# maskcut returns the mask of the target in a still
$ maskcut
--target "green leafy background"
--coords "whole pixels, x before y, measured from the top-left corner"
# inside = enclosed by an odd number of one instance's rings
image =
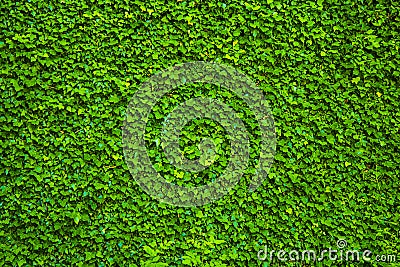
[[[399,255],[400,132],[399,87],[400,4],[396,1],[274,1],[146,1],[103,0],[99,1],[25,1],[3,0],[0,4],[0,240],[0,265],[9,266],[268,266],[257,258],[257,252],[266,245],[277,250],[335,248],[337,239],[346,239],[349,249],[370,250],[374,253]],[[218,176],[229,158],[229,143],[219,125],[207,119],[194,121],[185,128],[180,145],[190,159],[199,156],[197,145],[203,135],[217,140],[218,162],[198,176],[175,169],[166,163],[157,142],[163,117],[181,101],[199,95],[219,98],[239,112],[251,133],[251,160],[243,180],[228,195],[214,203],[196,208],[179,208],[160,203],[145,193],[131,177],[123,158],[121,130],[128,102],[143,81],[155,73],[175,64],[200,60],[225,63],[235,67],[253,79],[265,93],[275,117],[278,146],[274,164],[266,181],[254,194],[247,191],[247,183],[254,169],[253,163],[259,151],[257,127],[250,110],[236,97],[211,86],[188,86],[180,88],[163,98],[153,110],[146,137],[149,154],[157,169],[169,179],[186,184],[205,184]],[[324,266],[340,263],[325,261]],[[341,263],[350,267],[360,263]]]

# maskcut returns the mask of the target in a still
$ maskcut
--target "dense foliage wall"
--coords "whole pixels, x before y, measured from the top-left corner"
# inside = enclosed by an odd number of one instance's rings
[[[257,252],[266,245],[274,249],[334,248],[338,239],[345,239],[350,249],[368,249],[375,253],[399,254],[400,133],[399,86],[400,4],[396,1],[345,1],[341,0],[287,1],[143,1],[131,0],[72,1],[2,0],[0,7],[0,266],[268,266],[257,258]],[[121,131],[127,104],[142,82],[156,72],[179,63],[199,60],[220,62],[233,66],[252,78],[265,93],[275,118],[278,145],[274,164],[267,179],[257,191],[249,194],[246,184],[254,170],[250,163],[243,180],[222,200],[197,208],[178,208],[160,203],[146,194],[131,177],[123,158]],[[208,119],[193,121],[182,135],[182,145],[190,158],[198,156],[197,143],[204,135],[218,140],[219,163],[197,176],[183,172],[166,163],[156,141],[163,117],[181,101],[200,95],[215,97],[234,107],[252,131],[252,160],[258,153],[257,130],[250,112],[240,100],[219,88],[206,86],[183,86],[162,99],[154,110],[148,129],[148,152],[159,171],[172,179],[200,184],[214,179],[226,164],[229,149],[221,127]],[[339,264],[327,261],[324,265]]]

